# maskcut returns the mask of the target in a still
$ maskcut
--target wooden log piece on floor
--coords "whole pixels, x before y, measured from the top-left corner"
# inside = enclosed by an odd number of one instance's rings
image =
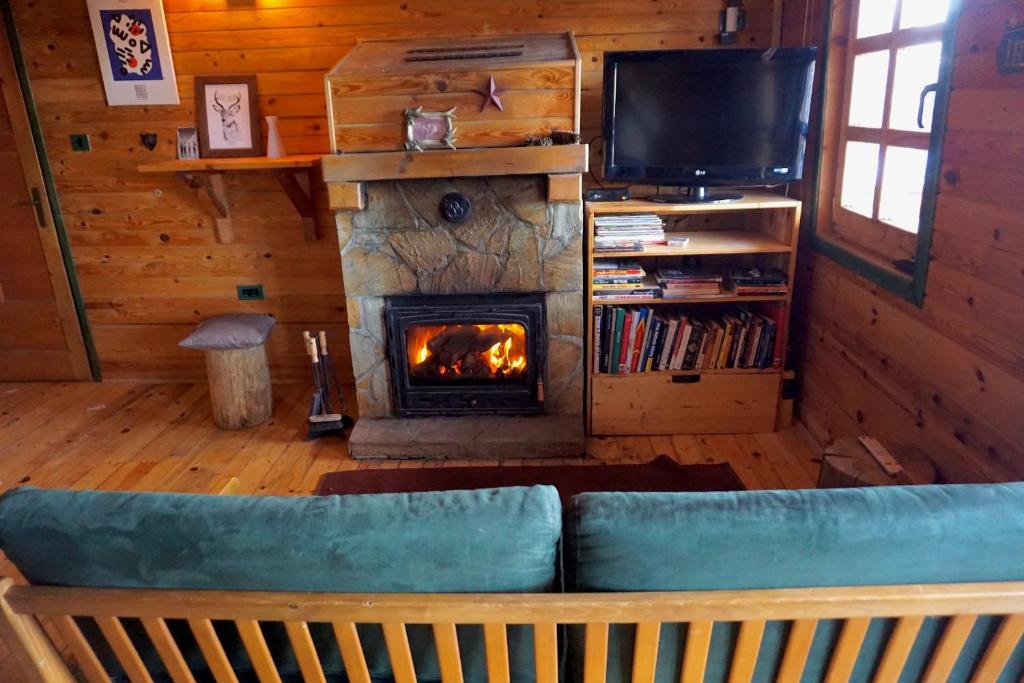
[[[920,451],[910,448],[893,448],[892,453],[904,470],[894,475],[888,474],[865,448],[855,439],[842,439],[826,449],[824,453],[817,488],[838,488],[916,484],[932,484],[936,482],[936,471],[932,462]]]
[[[236,430],[261,424],[270,418],[273,410],[272,391],[265,344],[243,349],[205,350],[206,362],[214,422],[222,429]]]

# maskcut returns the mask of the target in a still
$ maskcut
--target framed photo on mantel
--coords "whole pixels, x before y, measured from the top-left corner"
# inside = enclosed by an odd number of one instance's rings
[[[162,4],[161,0],[86,0],[107,99],[108,106],[131,105],[178,105],[179,98]]]
[[[262,140],[256,95],[256,76],[195,76],[196,102],[200,148],[200,156],[204,158],[262,156]]]

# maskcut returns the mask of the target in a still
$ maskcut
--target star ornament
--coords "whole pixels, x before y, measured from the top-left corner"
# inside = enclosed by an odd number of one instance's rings
[[[473,92],[485,98],[480,109],[481,113],[493,102],[499,111],[504,111],[500,97],[506,90],[498,87],[493,76],[490,76],[488,85],[485,90],[474,90]]]

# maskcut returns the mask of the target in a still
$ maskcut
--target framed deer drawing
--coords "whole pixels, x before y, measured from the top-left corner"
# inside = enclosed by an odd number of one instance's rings
[[[256,96],[256,76],[196,76],[195,83],[200,149],[201,158],[262,156],[262,139],[259,124],[258,108]]]

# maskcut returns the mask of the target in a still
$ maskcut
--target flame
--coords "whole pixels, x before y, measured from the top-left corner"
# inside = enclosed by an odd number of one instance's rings
[[[471,376],[475,378],[480,378],[480,366],[472,358],[456,360],[448,364],[432,359],[432,352],[429,346],[430,341],[449,331],[460,332],[465,328],[472,327],[479,331],[481,339],[492,338],[497,334],[504,338],[487,348],[475,352],[477,357],[486,363],[492,377],[517,375],[525,371],[527,365],[525,328],[520,323],[503,324],[443,325],[416,325],[409,328],[406,339],[408,359],[412,367],[432,365],[427,361],[432,361],[438,375],[445,377]]]

